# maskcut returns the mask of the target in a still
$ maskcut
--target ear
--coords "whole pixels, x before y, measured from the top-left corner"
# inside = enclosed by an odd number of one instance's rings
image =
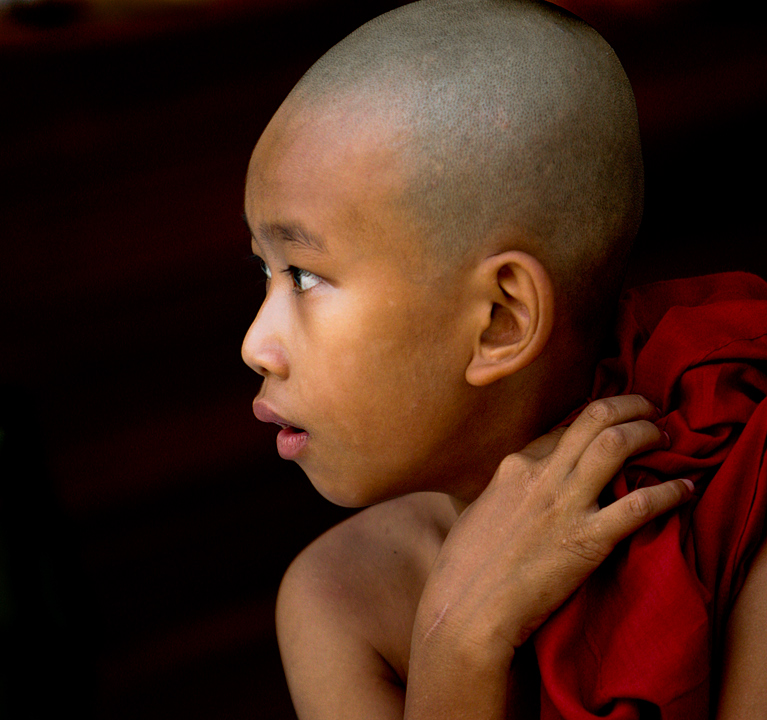
[[[477,269],[481,296],[476,339],[472,356],[465,373],[466,379],[471,385],[484,386],[517,372],[532,363],[542,352],[551,335],[554,317],[554,299],[553,284],[547,271],[535,257],[522,251],[509,251],[486,258]]]

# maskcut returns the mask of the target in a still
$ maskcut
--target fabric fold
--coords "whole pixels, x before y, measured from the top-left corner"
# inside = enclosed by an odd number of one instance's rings
[[[721,655],[727,617],[763,537],[767,504],[767,471],[764,460],[767,435],[767,282],[746,272],[725,274],[659,283],[632,290],[623,299],[616,329],[617,354],[598,365],[591,399],[631,393],[641,393],[663,411],[658,427],[670,434],[670,448],[633,457],[602,495],[605,505],[638,487],[684,476],[695,482],[695,498],[677,512],[656,520],[619,545],[611,556],[533,637],[541,675],[541,717],[547,720],[599,718],[634,720],[644,717],[690,720],[709,717],[717,660]]]

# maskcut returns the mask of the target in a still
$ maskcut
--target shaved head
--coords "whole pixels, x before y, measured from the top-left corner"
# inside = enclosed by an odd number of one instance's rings
[[[339,108],[358,125],[382,127],[401,164],[403,187],[396,201],[410,218],[430,257],[449,262],[471,262],[479,254],[515,248],[537,255],[553,278],[562,308],[566,307],[571,321],[589,327],[602,307],[610,306],[620,286],[628,252],[639,225],[643,202],[643,174],[635,105],[630,85],[613,50],[591,27],[564,10],[548,4],[523,0],[423,0],[392,11],[364,25],[323,56],[295,87],[286,104],[287,109]]]

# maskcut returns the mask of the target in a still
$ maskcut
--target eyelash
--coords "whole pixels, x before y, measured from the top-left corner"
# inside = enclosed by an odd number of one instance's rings
[[[282,273],[289,275],[292,279],[294,286],[294,292],[300,294],[310,289],[319,282],[319,278],[317,276],[310,272],[294,266],[290,266]],[[309,287],[303,287],[302,283],[308,279],[317,281],[312,283]]]
[[[291,277],[294,286],[293,289],[294,293],[300,294],[310,289],[319,282],[320,278],[313,273],[292,265],[280,272]],[[271,279],[271,272],[263,259],[256,255],[252,255],[250,259],[260,264],[261,269],[267,280]],[[302,287],[302,283],[307,279],[313,279],[317,281],[307,288]]]

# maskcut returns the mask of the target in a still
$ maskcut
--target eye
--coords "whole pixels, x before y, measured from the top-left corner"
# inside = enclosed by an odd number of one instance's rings
[[[254,254],[249,257],[249,259],[258,264],[261,270],[264,274],[267,280],[272,278],[271,271],[264,261],[260,256]]]
[[[297,292],[304,292],[310,289],[319,283],[321,280],[318,276],[310,272],[294,266],[290,266],[287,271],[291,276]]]

